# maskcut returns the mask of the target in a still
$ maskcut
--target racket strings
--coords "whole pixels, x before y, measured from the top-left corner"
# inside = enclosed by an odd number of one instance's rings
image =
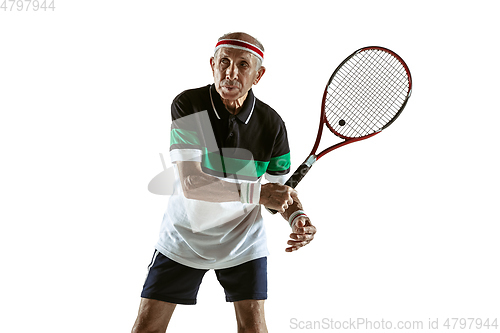
[[[334,75],[328,87],[325,102],[325,114],[330,127],[342,136],[351,137],[365,136],[380,130],[396,116],[407,98],[409,87],[408,76],[404,67],[396,57],[389,53],[378,49],[370,49],[358,53],[349,59]]]
[[[377,98],[381,97],[389,101],[394,101],[394,97],[387,95],[390,91],[383,83],[387,76],[389,67],[384,67],[384,72],[379,72],[377,76],[371,76],[376,80],[367,81],[366,79],[360,80],[361,77],[366,78],[370,73],[369,69],[374,67],[373,57],[369,57],[368,65],[358,62],[346,73],[345,68],[340,73],[345,75],[351,83],[351,89],[345,89],[350,87],[347,87],[341,82],[338,88],[346,92],[342,99],[343,105],[352,108],[358,108],[363,107],[366,112],[358,112],[351,115],[349,123],[355,125],[351,127],[351,132],[355,132],[356,135],[365,135],[362,125],[369,125],[369,128],[374,128],[381,127],[391,119],[393,115],[389,115],[385,112],[379,112],[383,111],[377,103]],[[361,76],[353,76],[352,73],[361,73]],[[345,133],[352,137],[354,133]],[[333,94],[339,94],[335,90]]]
[[[361,84],[360,89],[361,87],[362,96],[366,98],[370,102],[375,102],[377,97],[380,96],[388,100],[389,102],[394,101],[388,94],[392,93],[393,96],[396,96],[397,90],[391,89],[384,82],[391,78],[399,78],[394,74],[397,74],[393,64],[398,61],[392,57],[392,62],[386,62],[390,66],[381,67],[382,71],[379,71],[377,76],[371,76],[371,83],[366,80],[360,81],[358,76],[357,82]],[[377,64],[371,55],[367,53],[368,59],[369,61],[368,66],[362,67],[361,66],[362,74],[366,77],[371,74],[368,69],[374,68]],[[390,55],[386,54],[382,59],[386,61]],[[358,62],[358,67],[362,62]],[[398,81],[404,84],[404,81]]]
[[[351,114],[342,114],[348,117],[351,131],[346,133],[349,136],[353,136],[353,132],[358,136],[366,135],[366,124],[371,129],[381,127],[391,119],[394,114],[387,114],[377,103],[377,98],[382,98],[389,101],[394,100],[393,96],[388,95],[389,89],[383,84],[390,67],[383,67],[384,71],[379,72],[377,76],[372,76],[370,81],[366,80],[367,75],[371,75],[369,69],[373,69],[374,63],[372,57],[368,57],[368,65],[361,62],[356,62],[352,68],[347,73],[344,68],[341,72],[349,80],[341,82],[338,86],[338,90],[342,90],[347,93],[339,100],[343,106],[356,109],[363,108],[366,112],[358,112]],[[349,82],[350,79],[351,87],[346,87],[345,82]],[[354,77],[352,73],[362,74]],[[338,91],[333,91],[333,93],[338,95]]]
[[[387,79],[387,75],[393,75],[394,68],[389,69],[386,65],[376,78],[370,82],[357,80],[356,83],[358,84],[357,88],[359,93],[355,96],[356,106],[359,107],[363,107],[368,106],[365,113],[361,112],[353,114],[356,116],[354,124],[358,126],[352,129],[356,129],[362,130],[361,124],[368,124],[370,128],[381,128],[388,122],[391,120],[397,111],[389,109],[388,111],[395,111],[393,112],[380,112],[383,111],[377,103],[377,98],[383,98],[393,105],[397,98],[394,90],[390,90],[384,83]],[[369,67],[354,68],[361,71],[364,76],[371,74],[367,69],[374,65],[373,59],[369,58]],[[362,132],[356,131],[356,135],[366,135]],[[360,100],[364,101],[366,105],[359,104]],[[390,62],[389,65],[393,66]],[[361,63],[357,63],[359,66]],[[353,105],[351,102],[351,108]]]

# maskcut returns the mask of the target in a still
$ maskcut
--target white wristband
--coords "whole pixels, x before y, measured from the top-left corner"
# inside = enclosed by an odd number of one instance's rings
[[[304,211],[300,210],[298,210],[296,211],[290,215],[289,220],[288,220],[290,225],[292,228],[296,221],[296,219],[302,216],[307,216]]]
[[[260,199],[261,185],[259,182],[249,183],[250,182],[245,182],[240,184],[240,201],[245,204],[255,204],[255,205],[259,204]]]

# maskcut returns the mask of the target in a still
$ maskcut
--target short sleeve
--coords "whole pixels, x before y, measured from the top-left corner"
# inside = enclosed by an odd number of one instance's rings
[[[170,134],[170,157],[172,162],[187,161],[197,161],[201,162],[203,151],[197,116],[193,113],[193,109],[189,100],[185,95],[181,94],[175,98],[171,106],[171,112],[172,122]]]
[[[291,163],[290,156],[290,152],[286,128],[284,122],[281,120],[279,129],[274,143],[272,156],[268,165],[265,176],[268,181],[283,184],[288,178],[290,171]]]

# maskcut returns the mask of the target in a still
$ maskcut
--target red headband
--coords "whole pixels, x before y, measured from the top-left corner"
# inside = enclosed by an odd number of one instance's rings
[[[262,50],[254,45],[244,41],[231,39],[224,39],[219,41],[216,45],[216,47],[214,53],[220,48],[223,47],[233,48],[243,50],[250,52],[256,56],[262,61],[263,61],[264,54]]]

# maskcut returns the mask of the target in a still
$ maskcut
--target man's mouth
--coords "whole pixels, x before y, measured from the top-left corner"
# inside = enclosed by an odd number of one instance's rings
[[[224,88],[229,89],[227,90],[232,90],[240,88],[241,84],[240,86],[239,82],[232,80],[226,80],[228,79],[221,81],[221,87]]]

